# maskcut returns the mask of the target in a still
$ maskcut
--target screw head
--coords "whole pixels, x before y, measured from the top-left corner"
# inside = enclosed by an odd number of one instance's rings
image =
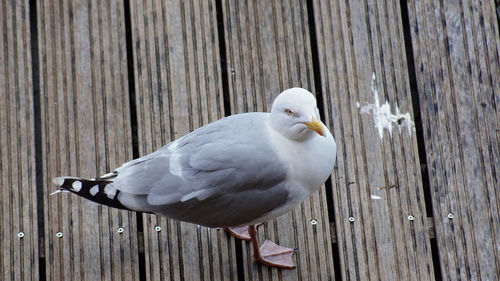
[[[413,221],[415,218],[411,215],[410,215],[406,218],[410,221]]]
[[[454,217],[455,216],[451,213],[450,212],[447,216],[449,219],[453,219]]]
[[[60,238],[63,237],[63,233],[61,232],[57,232],[56,235],[56,237]]]
[[[163,229],[159,226],[156,226],[155,229],[155,231],[159,232]]]
[[[19,238],[22,238],[26,235],[22,232],[18,232],[17,235]]]
[[[355,218],[351,216],[351,217],[348,218],[348,221],[352,223],[353,222],[355,222]]]
[[[117,230],[117,232],[121,234],[122,233],[124,232],[124,229],[121,227],[120,226]]]
[[[310,222],[312,225],[316,225],[317,224],[317,220],[315,219],[311,219]]]

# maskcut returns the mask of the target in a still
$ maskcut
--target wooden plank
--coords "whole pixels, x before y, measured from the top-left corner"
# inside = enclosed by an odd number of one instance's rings
[[[134,213],[115,210],[100,206],[67,193],[51,196],[47,195],[55,189],[50,181],[54,176],[71,175],[85,177],[94,177],[112,170],[133,157],[130,127],[123,5],[115,1],[81,1],[77,3],[60,1],[38,1],[37,6],[40,69],[42,140],[45,217],[46,280],[139,280],[138,270],[136,217]],[[125,230],[121,234],[116,231],[120,226]]]
[[[251,111],[269,111],[273,100],[282,90],[295,86],[303,87],[315,93],[312,63],[306,1],[223,1],[224,31],[232,114]],[[299,249],[294,259],[297,268],[293,270],[280,270],[256,264],[251,259],[252,252],[250,244],[240,240],[243,250],[244,280],[332,280],[334,276],[331,240],[325,192],[322,188],[293,211],[273,221],[266,222],[258,231],[261,241],[268,238],[282,245]],[[317,224],[310,224],[313,219]]]
[[[33,91],[31,65],[30,34],[28,1],[1,1],[0,6],[0,28],[1,32],[0,41],[0,182],[2,187],[0,193],[0,208],[2,216],[0,220],[0,280],[33,280],[38,278],[38,242],[35,170],[34,119],[33,110]]]
[[[379,90],[378,97],[382,103],[388,101],[394,113],[396,104],[403,113],[409,111],[412,117],[411,99],[400,8],[398,1],[362,1],[334,2],[314,1],[314,8],[318,45],[321,79],[326,111],[338,142],[337,165],[332,178],[338,246],[343,280],[434,280],[432,257],[426,225],[427,220],[415,132],[410,135],[404,129],[400,135],[394,127],[391,137],[386,129],[381,140],[370,115],[361,115],[358,104],[374,103],[374,95],[371,89],[372,72],[376,74],[376,85]],[[379,200],[370,199],[372,195],[380,196]],[[355,218],[354,222],[349,222],[348,217]]]
[[[219,68],[219,56],[215,1],[171,1],[149,0],[147,1],[131,1],[131,14],[136,100],[137,109],[139,153],[144,155],[199,127],[224,116],[223,108],[222,83]],[[237,276],[234,242],[222,231],[166,219],[151,215],[144,215],[144,233],[146,276],[148,280],[236,280]]]
[[[498,177],[500,170],[500,114],[497,109],[500,99],[499,29],[493,1],[451,1],[409,1],[408,8],[423,122],[432,197],[435,229],[443,280],[498,280],[500,269],[500,181]]]

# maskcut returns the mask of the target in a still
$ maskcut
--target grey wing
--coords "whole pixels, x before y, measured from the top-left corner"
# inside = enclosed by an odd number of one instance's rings
[[[117,170],[118,175],[114,180],[113,185],[120,190],[119,199],[124,205],[132,209],[155,212],[176,219],[213,227],[239,225],[247,223],[260,217],[286,202],[289,196],[285,186],[287,167],[280,162],[276,154],[266,141],[261,128],[255,126],[256,121],[239,124],[237,120],[230,123],[230,129],[223,122],[202,128],[164,147],[156,152],[128,163]],[[243,132],[236,129],[242,127],[246,129]]]

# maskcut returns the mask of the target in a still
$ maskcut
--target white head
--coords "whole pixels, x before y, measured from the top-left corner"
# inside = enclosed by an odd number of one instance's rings
[[[307,139],[314,136],[325,136],[323,125],[320,120],[319,111],[316,104],[316,100],[312,93],[302,88],[292,88],[284,91],[274,100],[269,121],[272,128],[279,133],[288,138],[300,141]]]

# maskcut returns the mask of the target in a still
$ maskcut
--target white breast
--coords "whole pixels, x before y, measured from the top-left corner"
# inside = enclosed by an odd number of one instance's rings
[[[336,144],[333,137],[327,128],[323,125],[325,132],[325,136],[316,135],[308,140],[301,142],[290,140],[277,133],[271,131],[271,141],[279,156],[281,161],[288,164],[290,168],[288,173],[289,181],[292,183],[289,191],[297,197],[305,197],[301,201],[319,188],[326,180],[330,175],[333,169],[336,157]]]

